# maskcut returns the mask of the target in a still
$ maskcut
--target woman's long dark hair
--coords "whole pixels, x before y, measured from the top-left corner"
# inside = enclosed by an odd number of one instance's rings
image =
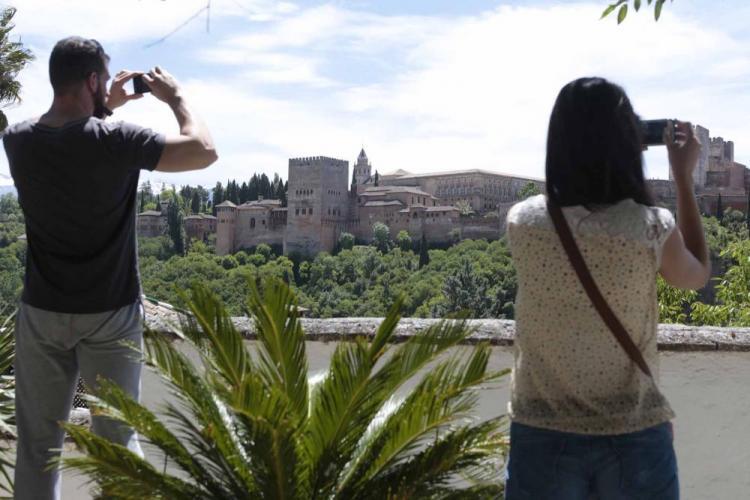
[[[571,82],[561,89],[551,114],[547,142],[546,171],[546,185],[548,196],[562,206],[612,204],[627,198],[646,205],[653,205],[653,199],[644,179],[640,121],[623,89],[602,78],[582,78]]]

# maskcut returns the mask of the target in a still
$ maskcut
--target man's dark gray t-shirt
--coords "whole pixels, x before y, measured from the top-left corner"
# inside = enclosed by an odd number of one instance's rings
[[[138,300],[140,293],[135,234],[135,207],[140,169],[153,170],[157,165],[165,144],[164,136],[145,128],[121,122],[111,123],[95,118],[87,118],[53,128],[31,121],[22,122],[7,129],[3,138],[11,173],[18,192],[18,199],[25,216],[28,248],[24,291],[21,300],[32,306],[50,311],[68,313],[96,313],[118,309]]]

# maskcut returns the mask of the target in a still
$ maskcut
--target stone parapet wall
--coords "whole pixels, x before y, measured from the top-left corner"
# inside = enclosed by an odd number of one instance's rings
[[[750,328],[735,328],[660,324],[658,332],[658,345],[660,350],[685,351],[750,351]],[[304,318],[300,320],[308,340],[337,341],[364,335],[374,335],[383,318],[349,318],[319,319]],[[468,343],[488,342],[494,345],[512,345],[515,334],[515,322],[510,320],[490,319],[468,320],[468,325],[476,331],[469,338]],[[152,330],[179,335],[179,317],[176,311],[167,306],[148,303],[146,323]],[[437,323],[438,319],[403,318],[398,325],[395,337],[397,341],[403,341],[417,333]],[[233,318],[236,326],[250,340],[255,337],[253,325],[248,318]]]

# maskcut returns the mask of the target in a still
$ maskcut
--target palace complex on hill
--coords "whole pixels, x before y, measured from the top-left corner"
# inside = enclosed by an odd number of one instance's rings
[[[262,243],[282,246],[285,254],[294,253],[313,255],[321,251],[333,251],[341,233],[350,232],[358,241],[371,241],[374,223],[381,222],[388,226],[393,238],[401,230],[407,231],[415,242],[424,238],[430,243],[447,243],[456,238],[480,238],[497,239],[500,235],[502,217],[498,217],[500,211],[505,210],[517,200],[519,191],[530,182],[543,191],[543,181],[479,170],[467,170],[426,174],[413,174],[400,170],[388,175],[375,174],[363,149],[354,164],[350,182],[349,162],[324,156],[289,159],[287,207],[283,207],[275,200],[258,200],[237,206],[227,201],[216,206],[218,222],[217,227],[216,250],[218,254],[227,254]],[[472,209],[473,216],[461,216],[460,201]]]
[[[519,199],[519,192],[531,183],[542,193],[545,188],[543,180],[476,169],[418,174],[400,170],[387,174],[375,173],[363,149],[353,166],[351,180],[347,161],[322,156],[289,159],[287,206],[282,208],[280,200],[260,199],[237,205],[227,200],[215,206],[216,216],[197,214],[185,217],[186,234],[193,239],[207,240],[209,235],[216,233],[216,254],[225,255],[263,243],[282,248],[284,254],[297,253],[307,255],[333,250],[341,233],[349,232],[360,242],[372,241],[374,223],[381,222],[388,226],[392,239],[402,230],[407,231],[415,243],[423,238],[430,244],[449,243],[458,239],[476,238],[497,239],[502,235],[506,211]],[[694,175],[696,193],[703,213],[715,214],[719,206],[747,211],[750,191],[750,172],[747,167],[734,161],[734,143],[720,138],[710,138],[708,130],[698,125],[697,133],[704,147]],[[143,237],[164,234],[166,226],[166,205],[159,211],[149,211],[138,214],[138,234]],[[674,181],[653,179],[648,182],[659,204],[675,209],[676,203]]]

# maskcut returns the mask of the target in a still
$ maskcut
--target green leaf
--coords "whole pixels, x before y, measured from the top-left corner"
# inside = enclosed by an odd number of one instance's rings
[[[638,12],[641,6],[641,0],[634,0],[634,7],[636,12]]]
[[[304,334],[298,317],[296,300],[290,288],[281,280],[274,279],[267,282],[262,294],[252,282],[252,292],[247,304],[254,320],[260,347],[259,351],[260,359],[259,368],[270,384],[279,385],[287,395],[300,421],[308,417],[308,370]]]
[[[610,14],[619,6],[626,2],[628,0],[619,0],[615,3],[611,4],[606,8],[602,14],[600,19],[602,19]]]
[[[666,0],[657,0],[655,7],[654,16],[655,14],[655,20],[658,21],[660,17],[663,5],[665,1]]]
[[[628,5],[626,4],[619,9],[617,20],[618,24],[621,24],[625,19],[627,15],[628,9]]]
[[[600,18],[601,19],[602,19],[608,16],[616,7],[616,5],[614,4],[610,4],[603,12]]]

